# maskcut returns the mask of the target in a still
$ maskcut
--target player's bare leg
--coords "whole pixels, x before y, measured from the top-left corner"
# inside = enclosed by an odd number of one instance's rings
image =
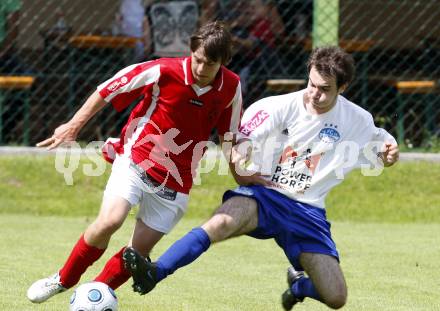
[[[27,296],[29,300],[35,303],[40,303],[45,301],[55,295],[75,285],[88,267],[101,257],[105,250],[112,235],[123,223],[130,209],[130,203],[124,199],[116,197],[105,198],[103,202],[98,216],[94,222],[87,228],[83,236],[78,240],[64,266],[55,274],[47,278],[41,279],[33,283],[29,288],[27,292]]]
[[[114,233],[121,227],[125,220],[131,207],[130,203],[124,199],[119,197],[106,197],[104,200],[97,218],[95,220],[85,231],[84,236],[85,241],[90,245],[104,250],[107,246],[113,233]]]
[[[130,246],[138,251],[143,257],[147,257],[153,248],[157,243],[164,235],[164,233],[158,231],[151,228],[146,225],[139,219],[137,219],[135,227],[129,245]]]
[[[223,203],[223,204],[206,223],[202,225],[202,229],[204,229],[208,235],[212,243],[218,242],[233,237],[242,235],[252,231],[257,228],[258,222],[258,210],[256,201],[254,199],[242,196],[235,196]]]
[[[347,289],[344,277],[338,261],[333,257],[328,255],[313,253],[302,253],[300,256],[300,262],[303,267],[312,281],[323,302],[329,307],[335,309],[339,309],[345,305],[347,297]]]

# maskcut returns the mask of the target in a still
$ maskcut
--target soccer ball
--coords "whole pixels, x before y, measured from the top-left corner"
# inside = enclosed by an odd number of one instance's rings
[[[113,290],[107,285],[103,283],[99,282],[90,282],[81,285],[75,290],[70,299],[70,311],[116,311],[118,308],[118,303],[117,298]]]

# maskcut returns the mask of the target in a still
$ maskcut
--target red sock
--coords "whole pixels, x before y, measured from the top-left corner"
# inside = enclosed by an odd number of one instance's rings
[[[62,285],[66,288],[70,288],[77,284],[81,276],[86,270],[90,266],[101,257],[105,250],[94,247],[87,244],[84,239],[84,235],[82,235],[74,247],[69,257],[59,272],[60,276],[60,281]]]
[[[131,275],[124,267],[122,256],[125,246],[120,251],[115,254],[106,264],[104,268],[100,274],[95,278],[95,281],[106,283],[110,287],[115,290],[129,279]]]

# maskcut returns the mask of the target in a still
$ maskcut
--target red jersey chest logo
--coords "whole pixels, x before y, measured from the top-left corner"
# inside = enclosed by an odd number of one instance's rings
[[[191,99],[189,100],[190,104],[200,107],[201,107],[205,104],[200,100],[195,99]]]

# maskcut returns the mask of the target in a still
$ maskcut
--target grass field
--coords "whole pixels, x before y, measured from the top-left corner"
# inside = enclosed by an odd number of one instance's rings
[[[425,310],[440,310],[440,293],[439,288],[440,272],[438,268],[440,224],[368,224],[333,222],[334,236],[338,244],[349,289],[349,297],[346,310],[400,310],[404,311]],[[166,280],[147,296],[141,296],[132,292],[129,284],[125,284],[117,292],[120,303],[120,310],[153,310],[157,311],[182,310],[281,310],[279,302],[281,292],[285,289],[285,270],[288,264],[281,250],[271,241],[258,241],[245,236],[215,245],[194,264],[180,270]],[[0,310],[66,310],[71,291],[58,295],[43,305],[32,305],[25,297],[27,287],[35,280],[54,272],[64,261],[73,243],[91,219],[72,217],[37,217],[25,215],[2,215],[0,222],[0,263]],[[130,219],[115,236],[107,253],[83,277],[83,281],[91,279],[100,271],[106,259],[128,240],[133,223]],[[200,219],[184,219],[171,234],[159,243],[152,256],[156,258],[170,243],[187,231],[200,223]],[[307,300],[294,310],[327,310],[322,306],[311,300]]]
[[[405,162],[385,170],[379,177],[364,177],[357,171],[350,174],[342,184],[334,189],[327,198],[328,214],[330,219],[334,220],[364,222],[382,222],[403,223],[408,222],[431,223],[440,223],[440,163],[419,162],[413,163]],[[86,160],[81,161],[73,176],[73,186],[67,186],[62,175],[56,171],[53,157],[30,156],[26,157],[13,157],[1,156],[0,161],[0,213],[7,213],[58,216],[95,216],[99,208],[101,198],[111,167],[107,166],[105,174],[99,177],[88,177],[83,174],[83,166],[91,163]],[[193,187],[187,217],[207,218],[219,203],[224,190],[236,186],[230,176],[217,176],[218,171],[214,170],[209,174],[203,175],[202,185]]]
[[[438,266],[440,255],[440,164],[424,163],[402,163],[376,178],[364,177],[355,172],[329,195],[327,202],[334,237],[339,250],[349,289],[349,299],[345,310],[440,310],[440,270]],[[80,170],[74,176],[74,186],[66,186],[62,176],[55,171],[52,157],[26,157],[20,158],[0,157],[0,301],[0,310],[66,310],[71,291],[57,296],[45,304],[35,305],[28,302],[25,295],[28,286],[35,280],[53,273],[64,261],[74,243],[96,213],[109,170],[102,177],[84,177]],[[215,245],[194,264],[179,271],[161,284],[150,294],[142,297],[132,292],[128,283],[117,291],[121,310],[281,310],[279,302],[281,292],[286,288],[285,271],[288,264],[281,250],[271,241],[257,241],[245,236]],[[218,203],[224,189],[234,185],[229,176],[216,177],[215,171],[205,178],[192,192],[189,212],[173,232],[159,243],[152,255],[153,259],[163,252],[173,241],[195,226],[200,225]],[[83,276],[82,281],[90,280],[98,273],[107,259],[129,239],[133,221],[133,214],[113,239],[107,253]],[[312,300],[307,300],[294,310],[328,310]]]

